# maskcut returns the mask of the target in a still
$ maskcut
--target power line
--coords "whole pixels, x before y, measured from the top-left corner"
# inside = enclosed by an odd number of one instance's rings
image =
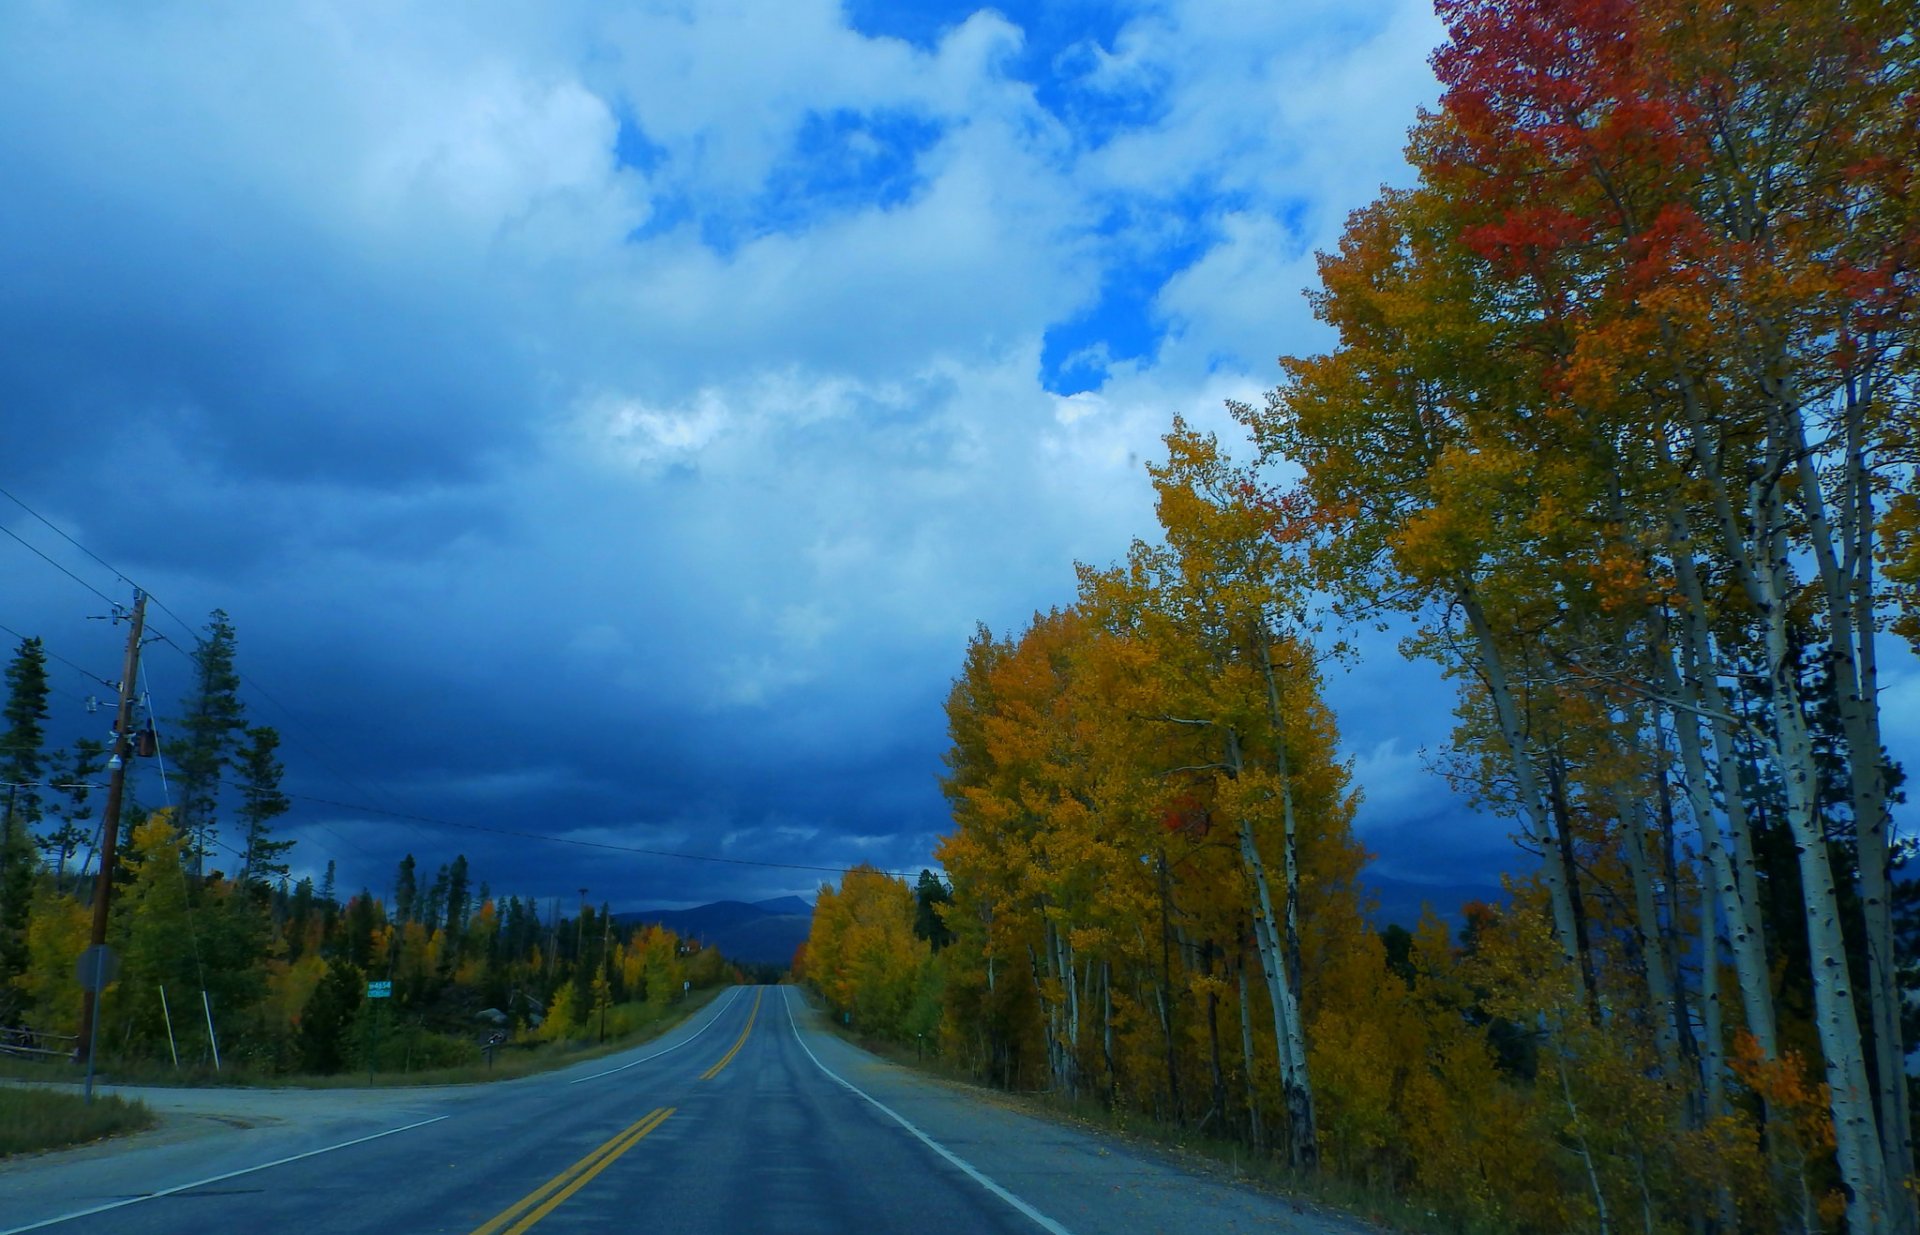
[[[600,850],[712,863],[835,874],[842,874],[848,867],[774,862],[596,842],[435,818],[403,811],[298,794],[287,794],[292,798],[396,819],[409,825],[423,840],[434,840],[416,825],[428,824]],[[386,797],[353,780],[313,749],[329,749],[288,706],[256,679],[236,670],[235,674],[242,684],[272,705],[309,740],[295,739],[330,776],[366,797]],[[140,587],[129,577],[7,489],[0,486],[2,495],[128,586]],[[118,602],[1,524],[1,531],[112,606]],[[193,627],[150,591],[142,588],[150,601],[198,643],[201,638]],[[112,690],[115,685],[50,652],[49,655]],[[351,850],[356,848],[329,827],[313,824]],[[162,640],[191,663],[193,655],[171,640]],[[892,876],[911,879],[916,876],[910,872],[881,871]],[[151,691],[145,691],[148,710],[152,715]],[[2,625],[0,629],[23,638]]]
[[[0,531],[30,551],[56,569],[110,605],[117,604],[111,597],[35,546],[1,523]]]
[[[5,497],[68,543],[98,564],[113,573],[117,580],[131,587],[139,586],[122,571],[80,542],[45,516],[7,489],[0,487],[0,495]],[[192,635],[192,628],[160,600],[148,592],[149,600]]]
[[[110,690],[118,690],[118,685],[105,679],[46,647],[43,640],[40,649],[48,657],[77,672]],[[4,624],[0,624],[0,631],[26,642],[29,637]]]
[[[110,564],[80,543],[50,520],[5,488],[0,486],[0,495],[12,501],[27,513],[100,565],[113,572],[119,581],[132,585],[132,581]]]
[[[574,838],[451,820],[299,794],[288,794],[300,800],[404,820],[484,833],[599,850],[695,861],[775,869],[843,874],[851,867],[789,863],[667,850]],[[881,870],[881,874],[908,879],[917,878],[917,872]]]

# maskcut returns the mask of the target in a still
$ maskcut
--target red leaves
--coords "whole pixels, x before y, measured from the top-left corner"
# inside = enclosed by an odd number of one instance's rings
[[[1168,833],[1198,839],[1207,835],[1211,827],[1211,812],[1195,798],[1190,795],[1182,795],[1169,804],[1162,814],[1160,822],[1162,829]]]
[[[1509,277],[1530,269],[1539,257],[1590,241],[1594,230],[1591,222],[1559,206],[1541,205],[1514,209],[1497,223],[1467,228],[1461,237],[1470,249]]]

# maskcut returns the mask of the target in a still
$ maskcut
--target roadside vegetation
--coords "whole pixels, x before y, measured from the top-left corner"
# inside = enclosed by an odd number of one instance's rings
[[[1311,301],[1335,342],[1327,354],[1287,358],[1263,406],[1231,405],[1244,445],[1174,422],[1153,476],[1159,528],[1114,567],[1082,566],[1072,603],[971,643],[948,703],[951,831],[918,887],[862,866],[822,893],[800,969],[842,1022],[989,1084],[1239,1147],[1328,1195],[1387,1196],[1444,1230],[1537,1232],[1916,1232],[1909,1046],[1920,969],[1920,905],[1891,816],[1906,777],[1882,743],[1881,641],[1889,631],[1920,646],[1920,494],[1915,475],[1920,217],[1911,154],[1920,135],[1915,8],[1844,0],[1708,6],[1441,0],[1448,39],[1433,60],[1445,93],[1408,145],[1416,182],[1354,213]],[[1350,764],[1342,761],[1323,674],[1369,624],[1394,624],[1457,685],[1455,740],[1432,764],[1483,811],[1507,819],[1521,851],[1502,899],[1413,923],[1374,923],[1363,892]]]
[[[79,1094],[39,1087],[0,1085],[0,1157],[62,1148],[148,1128],[155,1122],[152,1111],[141,1102],[101,1095],[88,1105]]]
[[[330,860],[319,877],[292,877],[293,842],[275,835],[274,824],[289,809],[273,729],[248,725],[239,696],[235,633],[216,611],[192,654],[197,672],[180,719],[163,727],[151,745],[168,763],[171,807],[153,809],[138,793],[162,788],[158,777],[135,784],[121,820],[107,940],[121,964],[101,1003],[98,1069],[112,1079],[169,1082],[339,1078],[470,1079],[535,1071],[587,1048],[658,1030],[687,1011],[691,997],[740,980],[742,974],[718,953],[662,929],[618,924],[606,907],[582,903],[570,913],[476,883],[464,854],[430,869],[409,853],[397,866],[390,889],[342,894]],[[8,662],[0,763],[7,812],[0,842],[0,1056],[33,1062],[41,1077],[68,1075],[84,1006],[74,965],[88,943],[96,859],[89,826],[103,751],[87,739],[65,752],[46,749],[47,654],[37,639],[25,638]]]

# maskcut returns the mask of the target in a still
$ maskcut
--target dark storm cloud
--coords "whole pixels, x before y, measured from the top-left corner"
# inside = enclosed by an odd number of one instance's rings
[[[328,8],[132,13],[46,6],[0,13],[0,403],[6,419],[4,482],[197,626],[219,606],[237,625],[251,717],[282,729],[301,868],[383,892],[403,851],[433,867],[462,851],[494,890],[570,900],[582,884],[618,905],[811,892],[820,875],[526,841],[500,830],[804,866],[858,861],[917,871],[943,828],[941,704],[976,619],[1005,631],[1071,596],[1073,560],[1111,561],[1153,518],[1141,464],[1174,412],[1225,429],[1221,399],[1257,395],[1269,356],[1316,343],[1298,291],[1346,212],[1399,172],[1398,137],[1429,85],[1420,66],[1433,28],[1423,5],[1384,2],[1357,15],[1219,15],[1203,5],[1074,28],[952,8],[916,25],[912,43],[865,36],[825,1],[784,5],[781,24],[742,10],[542,10],[542,21]],[[1362,837],[1401,856],[1454,848],[1491,863],[1487,823],[1441,810],[1413,751],[1445,738],[1448,690],[1429,674],[1405,683],[1390,651],[1328,687],[1368,794]],[[7,542],[1,619],[111,677],[119,655],[99,602]],[[1047,332],[1066,322],[1095,343],[1120,330],[1100,387],[1063,399],[1042,384]],[[188,630],[160,614],[149,669],[163,722],[186,690]],[[0,518],[117,596],[125,586],[16,510]],[[59,727],[89,733],[88,680],[70,674]]]

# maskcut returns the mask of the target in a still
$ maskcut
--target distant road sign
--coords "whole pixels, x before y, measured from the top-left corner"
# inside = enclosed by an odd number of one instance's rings
[[[106,945],[91,945],[81,953],[75,963],[75,975],[82,989],[97,993],[114,980],[119,969],[119,957]]]
[[[384,998],[390,998],[392,993],[392,984],[390,980],[369,981],[367,988],[367,997],[375,999]]]

